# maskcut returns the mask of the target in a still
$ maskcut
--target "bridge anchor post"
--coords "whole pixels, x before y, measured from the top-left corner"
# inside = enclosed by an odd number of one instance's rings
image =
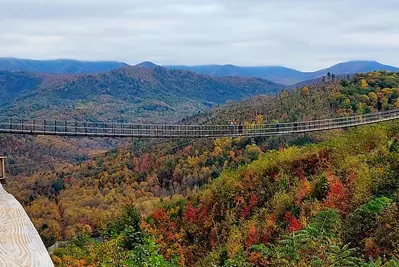
[[[5,165],[6,157],[4,157],[0,156],[0,182],[1,184],[5,184],[6,173],[5,172]]]

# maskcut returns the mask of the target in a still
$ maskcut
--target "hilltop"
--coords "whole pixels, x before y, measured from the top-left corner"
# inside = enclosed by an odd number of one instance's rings
[[[92,62],[88,61],[81,61],[68,59],[46,60],[35,60],[12,58],[0,58],[0,70],[33,72],[46,73],[73,74],[79,74],[94,73],[110,71],[120,67],[127,66],[127,64],[122,62],[104,61],[96,61]]]

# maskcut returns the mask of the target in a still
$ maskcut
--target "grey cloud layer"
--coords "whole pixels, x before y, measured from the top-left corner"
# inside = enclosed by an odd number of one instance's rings
[[[358,0],[245,0],[167,0],[128,1],[116,0],[111,1],[99,0],[0,0],[0,56],[8,56],[43,59],[52,58],[75,58],[85,60],[121,60],[132,64],[146,60],[154,61],[159,64],[188,64],[231,63],[241,65],[286,65],[306,70],[324,67],[339,61],[357,59],[374,59],[389,64],[399,65],[399,60],[393,57],[399,50],[399,18],[397,14],[399,4],[397,0],[366,1]]]

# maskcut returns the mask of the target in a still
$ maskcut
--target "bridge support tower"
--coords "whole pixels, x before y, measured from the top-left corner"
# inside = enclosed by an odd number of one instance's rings
[[[5,184],[6,173],[5,172],[5,165],[6,157],[4,157],[0,156],[0,182],[1,184]]]

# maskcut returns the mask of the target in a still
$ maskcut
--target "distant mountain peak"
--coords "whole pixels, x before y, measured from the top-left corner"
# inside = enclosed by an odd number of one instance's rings
[[[232,64],[226,64],[221,67],[231,67],[235,68],[239,66],[237,66]]]
[[[373,60],[355,60],[353,61],[342,62],[328,68],[315,72],[314,71],[315,77],[319,77],[326,74],[328,72],[338,74],[347,74],[362,73],[374,71],[399,71],[399,68],[387,65],[385,65]]]
[[[154,69],[158,67],[160,67],[160,66],[152,62],[148,61],[143,61],[145,62],[140,63],[135,66],[140,67],[148,69]]]

